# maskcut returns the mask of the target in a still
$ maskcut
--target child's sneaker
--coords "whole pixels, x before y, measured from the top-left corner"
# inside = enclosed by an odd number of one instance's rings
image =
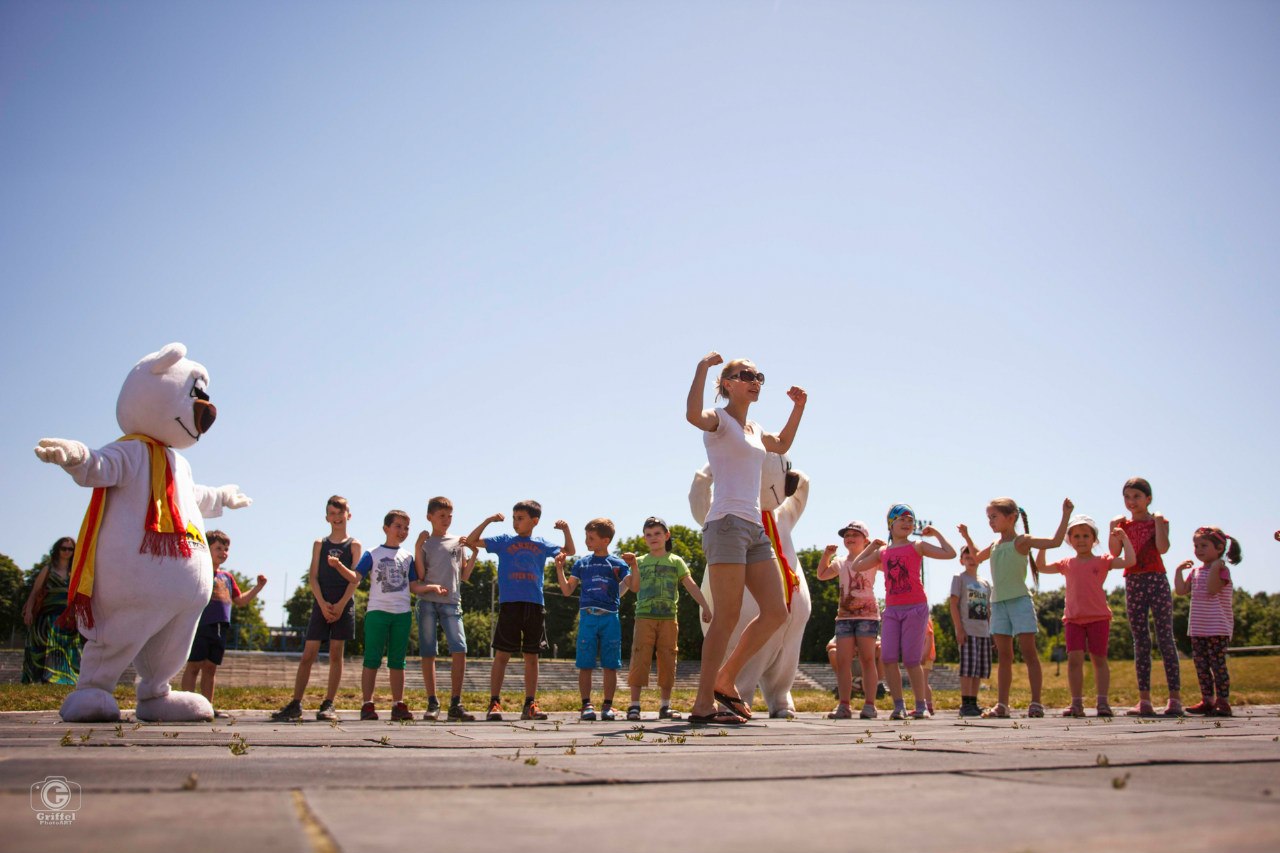
[[[301,703],[297,700],[292,700],[278,711],[271,714],[271,720],[276,722],[293,721],[297,721],[301,719],[302,715]]]
[[[361,708],[360,717],[361,721],[374,720],[378,720],[379,716],[373,702],[364,702]]]
[[[447,719],[451,722],[474,722],[477,718],[466,711],[464,707],[459,703],[455,703],[450,706],[447,713]]]
[[[422,718],[425,721],[436,721],[439,719],[440,705],[437,699],[431,698],[428,703],[428,706]]]
[[[1170,698],[1167,703],[1166,707],[1161,713],[1162,716],[1171,717],[1182,717],[1186,715],[1180,700]]]
[[[547,714],[541,712],[535,699],[526,703],[523,708],[521,715],[521,720],[544,720],[548,719]]]
[[[846,703],[839,703],[835,709],[827,715],[827,719],[834,719],[838,720],[849,719],[853,719],[853,714],[850,706]]]
[[[860,719],[877,719],[878,715],[878,711],[874,705],[870,703],[865,703],[859,715]]]
[[[1214,708],[1214,716],[1229,717],[1233,717],[1233,711],[1227,699],[1219,698],[1216,702]]]
[[[1145,717],[1149,717],[1156,716],[1153,707],[1149,700],[1143,700],[1125,712],[1126,716]]]
[[[487,712],[486,719],[488,721],[502,721],[503,719],[501,705],[499,700],[493,699],[490,704]]]
[[[605,704],[602,708],[600,717],[602,721],[617,721],[616,713],[613,707],[609,704]]]
[[[1215,700],[1211,697],[1204,697],[1199,703],[1189,706],[1184,709],[1187,714],[1196,715],[1213,715],[1215,708]]]
[[[959,711],[959,717],[982,717],[983,713],[982,709],[975,702],[962,705]]]
[[[592,722],[597,720],[595,709],[591,703],[587,703],[582,705],[580,713],[580,721],[585,721]]]
[[[325,699],[316,713],[316,720],[321,721],[333,722],[340,720],[336,712],[333,701],[329,699]]]
[[[892,720],[902,720],[906,719],[906,713],[905,708],[899,708],[895,707],[891,713],[889,719]]]
[[[879,700],[884,699],[888,691],[888,687],[886,683],[882,681],[877,683],[876,692],[876,699]]]
[[[394,703],[391,713],[391,721],[407,721],[413,719],[412,715],[404,701]]]
[[[908,717],[911,719],[926,719],[932,716],[930,712],[925,708],[917,708],[908,713]]]
[[[641,720],[641,706],[633,704],[629,706],[626,715],[626,719],[633,722]],[[661,720],[661,711],[659,717]]]

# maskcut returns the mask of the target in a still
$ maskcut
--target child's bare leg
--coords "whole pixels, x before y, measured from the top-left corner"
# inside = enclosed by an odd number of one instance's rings
[[[217,666],[209,661],[202,665],[200,672],[201,679],[201,687],[200,691],[211,703],[213,698]]]
[[[913,699],[917,707],[923,707],[926,703],[926,686],[923,666],[919,663],[906,666],[913,694]]]
[[[876,660],[876,644],[875,637],[856,637],[859,661],[861,670],[865,704],[874,705],[878,684],[881,679]]]
[[[393,703],[399,703],[403,701],[405,676],[404,678],[404,669],[389,669],[389,677],[392,693]]]
[[[318,655],[320,640],[308,640],[305,645],[295,678],[294,701],[300,702],[302,698],[309,680],[312,666]]]
[[[339,640],[329,640],[329,672],[325,699],[333,701],[340,687],[343,670],[344,647],[345,641]]]
[[[842,704],[849,704],[851,700],[852,684],[852,662],[855,642],[853,637],[841,637],[837,639],[836,658],[836,675],[838,695],[838,701]],[[864,692],[865,690],[866,680],[864,675]]]
[[[931,705],[933,701],[933,693],[930,682],[931,674],[934,666],[930,663],[928,664],[922,664],[924,691],[924,698],[927,704]]]
[[[362,703],[366,703],[371,702],[375,686],[378,669],[366,667],[362,667],[361,688],[362,686]]]
[[[495,651],[493,662],[491,669],[491,696],[500,696],[502,686],[504,681],[506,668],[511,656],[510,652],[499,651]]]
[[[962,695],[976,697],[980,689],[980,678],[976,677],[964,676],[960,680]]]
[[[181,685],[181,690],[185,692],[192,692],[195,687],[197,672],[201,669],[202,662],[191,662],[189,661],[183,671]]]
[[[421,663],[424,685],[424,692],[428,697],[436,695],[436,682],[435,657],[422,657]]]
[[[895,706],[903,700],[903,688],[902,684],[901,673],[898,662],[896,661],[884,661],[886,672],[886,678]]]
[[[617,684],[618,670],[614,669],[603,669],[603,681],[604,703],[607,705],[612,704],[616,691]]]
[[[1030,633],[1018,634],[1019,647],[1026,663],[1032,703],[1039,703],[1041,699],[1042,679],[1042,670],[1035,642],[1035,635]]]
[[[539,671],[538,673],[539,657],[537,654],[533,654],[525,653],[523,657],[525,666],[524,679],[526,697],[536,696]]]
[[[1095,692],[1099,698],[1105,700],[1109,695],[1109,685],[1110,681],[1109,662],[1105,656],[1100,657],[1096,656],[1093,659],[1093,663],[1095,678]]]
[[[994,641],[997,649],[998,659],[997,683],[998,689],[998,703],[1002,705],[1008,705],[1012,676],[1013,648],[1013,637],[1009,635],[995,634]]]
[[[451,655],[451,670],[450,674],[451,684],[451,697],[460,697],[463,689],[466,664],[466,652],[456,652]],[[434,666],[433,668],[433,679],[434,677]]]
[[[578,673],[579,691],[584,705],[590,703],[593,674],[593,669],[579,669]]]
[[[1084,665],[1084,650],[1068,652],[1068,678],[1069,690],[1073,703],[1081,699],[1083,694]]]

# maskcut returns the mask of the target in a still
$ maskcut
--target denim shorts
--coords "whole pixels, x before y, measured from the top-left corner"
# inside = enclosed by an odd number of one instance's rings
[[[614,670],[621,669],[621,629],[619,613],[613,612],[605,612],[593,613],[585,609],[580,611],[577,636],[575,665],[579,669],[596,669],[598,659],[600,668]]]
[[[881,622],[877,619],[841,619],[835,621],[835,637],[869,637],[874,638],[879,636]]]
[[[1009,636],[1038,633],[1038,622],[1032,598],[1028,595],[996,602],[991,605],[991,615],[990,628],[991,634]]]
[[[774,556],[772,546],[761,522],[752,522],[737,516],[727,515],[707,523],[702,530],[703,547],[707,565],[726,564],[743,565],[773,560]]]
[[[456,603],[436,602],[419,599],[418,604],[418,615],[420,651],[422,658],[434,658],[437,653],[437,625],[443,630],[450,654],[466,653],[468,649],[462,618],[461,605]]]

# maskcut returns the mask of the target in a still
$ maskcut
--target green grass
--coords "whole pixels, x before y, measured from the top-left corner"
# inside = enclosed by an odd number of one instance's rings
[[[1231,659],[1232,705],[1280,704],[1280,656],[1250,656]],[[4,684],[0,686],[0,711],[56,711],[71,686]],[[215,696],[217,707],[236,709],[277,709],[290,700],[293,691],[283,687],[218,687]],[[1134,704],[1138,698],[1132,661],[1112,661],[1110,700],[1117,709]],[[1043,701],[1050,708],[1065,707],[1070,701],[1065,663],[1058,675],[1056,664],[1042,664],[1044,674]],[[538,700],[543,711],[576,711],[581,701],[576,691],[540,691]],[[792,693],[799,712],[826,712],[835,704],[831,692],[807,690]],[[1030,697],[1024,665],[1016,664],[1010,700],[1015,707],[1025,707]],[[1193,662],[1184,659],[1181,664],[1184,700],[1189,704],[1199,700]],[[339,709],[358,710],[361,702],[358,689],[342,689],[334,701]],[[943,710],[959,708],[958,691],[935,691],[935,707]],[[1153,698],[1161,705],[1166,695],[1161,663],[1153,662]],[[489,699],[485,693],[466,693],[462,701],[473,712],[483,712]],[[517,692],[503,694],[504,712],[518,713],[523,697]],[[314,711],[324,696],[322,688],[308,688],[303,707]],[[671,704],[678,709],[690,707],[694,691],[676,690]],[[380,708],[389,708],[392,698],[383,679],[373,697]],[[124,708],[134,706],[133,688],[118,688],[115,696]],[[645,690],[642,700],[646,712],[657,710],[658,698],[655,690]],[[406,695],[410,708],[421,711],[426,702],[420,691]],[[627,688],[621,684],[614,703],[624,710],[630,698]],[[1092,696],[1092,667],[1085,663],[1085,698]],[[994,703],[994,683],[986,682],[981,701],[985,704]],[[601,697],[599,676],[592,695],[598,707]],[[892,708],[888,698],[877,704],[883,709]],[[764,710],[764,702],[757,701],[754,708]]]

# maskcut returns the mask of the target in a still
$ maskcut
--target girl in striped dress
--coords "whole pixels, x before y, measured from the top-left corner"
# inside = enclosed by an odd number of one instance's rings
[[[1226,659],[1234,624],[1233,611],[1233,588],[1226,562],[1236,565],[1241,561],[1241,549],[1238,541],[1216,527],[1201,527],[1194,534],[1193,543],[1195,556],[1203,564],[1195,569],[1191,560],[1185,561],[1176,568],[1175,591],[1180,595],[1191,595],[1191,602],[1188,633],[1191,642],[1193,658],[1202,695],[1201,702],[1185,709],[1188,713],[1223,716],[1232,716],[1229,698],[1230,682]],[[1184,578],[1183,572],[1189,569],[1191,574]]]

